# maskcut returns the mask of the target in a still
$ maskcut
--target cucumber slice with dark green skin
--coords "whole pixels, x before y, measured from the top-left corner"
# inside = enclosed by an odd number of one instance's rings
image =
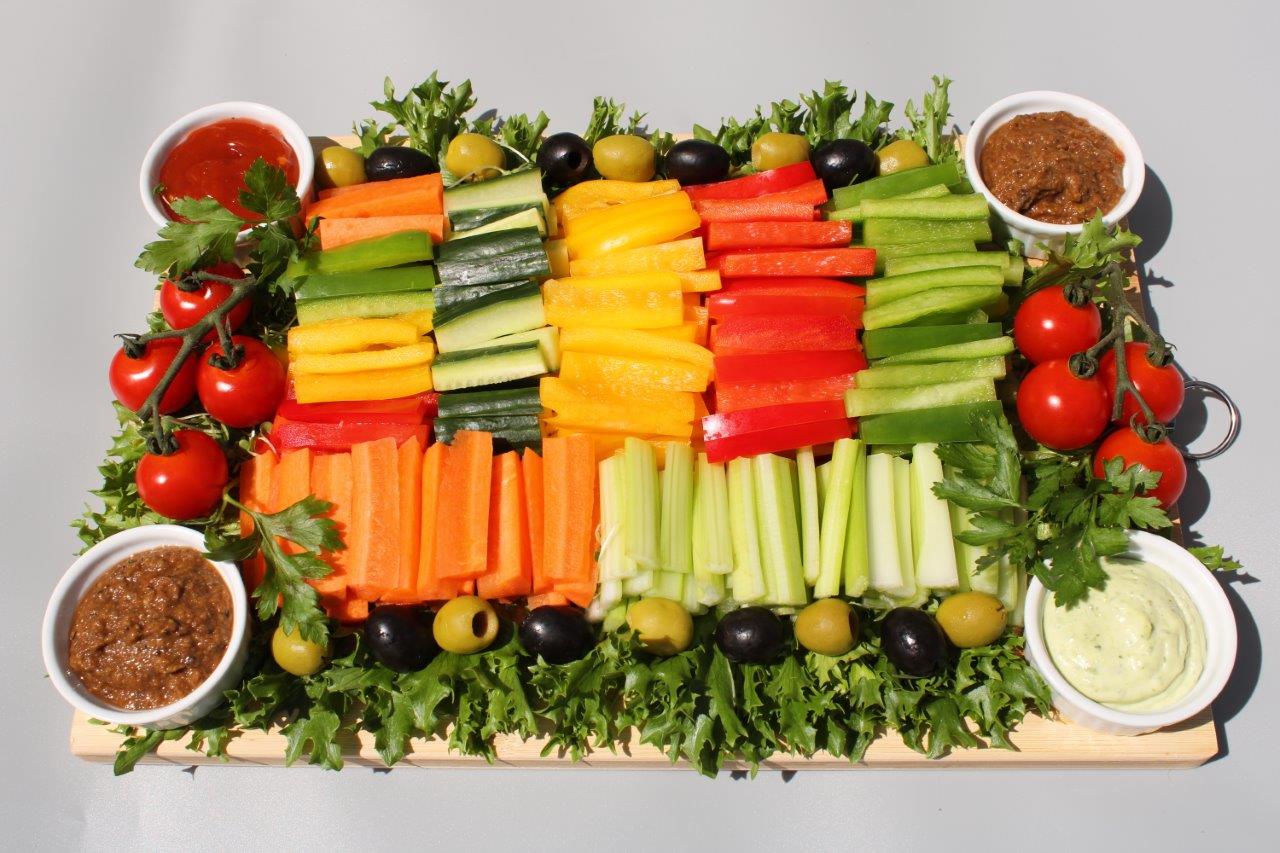
[[[537,415],[518,415],[514,416],[474,416],[451,418],[437,418],[433,423],[433,435],[436,442],[450,445],[459,429],[492,433],[495,453],[528,448],[538,449],[541,444],[541,432]]]
[[[923,242],[934,242],[948,240],[965,240],[988,243],[992,238],[989,222],[985,219],[956,220],[890,219],[877,219],[867,218],[863,230],[863,242],[871,247],[886,244]]]
[[[902,353],[878,360],[877,365],[890,365],[921,364],[949,361],[959,361],[995,357],[1003,357],[1012,353],[1015,347],[1013,339],[1008,336],[953,343]]]
[[[541,170],[535,167],[486,180],[457,185],[446,190],[444,194],[445,209],[451,221],[461,212],[479,209],[510,207],[544,198]]]
[[[520,228],[465,237],[443,244],[440,248],[436,266],[442,286],[466,286],[542,277],[550,275],[549,260],[537,228]]]
[[[996,399],[994,384],[990,379],[953,382],[900,388],[853,388],[845,393],[845,406],[848,417],[855,418],[883,414],[991,401]]]
[[[541,200],[536,199],[509,206],[505,206],[459,211],[450,215],[450,226],[454,233],[460,235],[452,239],[462,239],[467,233],[529,210],[541,211],[543,207]]]
[[[983,379],[1002,379],[1006,374],[1006,360],[1002,355],[992,357],[931,363],[882,364],[856,373],[856,384],[857,388],[899,388]]]
[[[308,324],[327,320],[347,318],[384,318],[415,312],[432,310],[432,291],[414,291],[410,292],[355,296],[301,301],[296,304],[299,323]]]
[[[434,294],[434,300],[437,316],[448,315],[449,309],[497,293],[527,286],[531,283],[527,280],[511,281],[491,284],[460,287],[439,287]]]
[[[561,355],[559,340],[559,328],[552,326],[546,326],[532,330],[505,335],[486,341],[467,345],[457,348],[461,350],[506,345],[518,343],[534,342],[538,344],[541,349],[550,372],[558,372],[560,367]]]
[[[976,220],[985,219],[989,214],[986,198],[979,194],[964,195],[949,195],[940,197],[906,199],[900,198],[864,199],[860,204],[862,214],[866,220],[884,218],[943,221]]]
[[[867,357],[873,359],[883,359],[903,353],[954,344],[1001,337],[1001,324],[995,323],[888,328],[864,332],[863,344]]]
[[[438,401],[438,418],[459,418],[485,416],[539,415],[542,411],[538,387],[449,393],[441,394]]]
[[[911,445],[924,442],[970,442],[980,440],[975,421],[982,415],[999,416],[1002,412],[1002,406],[997,400],[977,403],[966,404],[898,413],[877,415],[861,418],[858,423],[859,437],[872,445]]]
[[[289,263],[282,279],[294,280],[314,275],[360,272],[429,261],[435,256],[430,235],[419,231],[404,231],[352,243],[320,252],[310,252]]]
[[[441,353],[432,365],[433,387],[440,392],[495,385],[540,375],[546,372],[545,361],[537,344],[532,342],[525,344],[466,350],[450,353]]]
[[[434,319],[434,332],[439,350],[447,353],[506,335],[533,330],[546,325],[540,290],[536,284],[530,283],[522,287],[505,290],[458,305],[451,306],[447,311],[437,313]]]
[[[532,205],[525,209],[514,212],[509,215],[487,221],[475,228],[467,231],[459,231],[455,228],[454,233],[448,238],[446,242],[480,234],[531,227],[536,228],[544,239],[546,235],[546,224],[541,206],[537,205]]]
[[[876,245],[876,268],[877,272],[883,273],[886,265],[890,260],[897,258],[940,253],[963,252],[976,252],[976,245],[973,240],[945,240],[914,243],[903,243],[880,245]]]
[[[885,263],[885,276],[887,277],[953,267],[982,266],[990,266],[1005,270],[1011,266],[1012,256],[1005,252],[989,251],[985,252],[971,251],[960,251],[892,258]]]
[[[416,265],[397,268],[307,276],[296,289],[295,297],[300,303],[308,300],[358,296],[365,296],[416,291],[430,291],[436,284],[435,272],[430,265]]]
[[[866,305],[869,309],[915,294],[943,288],[1002,286],[1005,278],[1000,268],[988,266],[942,268],[891,276],[867,281]]]
[[[897,172],[833,190],[831,204],[837,209],[851,207],[866,199],[880,199],[898,196],[938,184],[950,186],[959,183],[961,179],[957,165],[952,162]]]
[[[972,310],[990,304],[1000,297],[1002,290],[1000,286],[986,287],[964,287],[942,288],[906,296],[884,305],[866,309],[863,316],[864,328],[869,330],[901,325],[929,315]]]

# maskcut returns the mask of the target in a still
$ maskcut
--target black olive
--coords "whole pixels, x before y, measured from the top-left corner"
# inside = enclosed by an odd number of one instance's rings
[[[852,139],[836,139],[822,145],[813,152],[811,159],[815,172],[823,181],[828,190],[832,190],[874,177],[877,170],[876,156],[873,150],[863,142]]]
[[[881,645],[886,657],[903,673],[913,676],[927,676],[939,670],[948,656],[948,643],[940,626],[930,614],[918,609],[907,607],[900,607],[892,610],[886,615],[880,626]]]
[[[718,144],[706,140],[688,139],[674,144],[665,156],[665,173],[668,178],[677,180],[683,185],[703,184],[724,180],[728,175],[730,167],[730,160],[728,152]]]
[[[542,142],[536,158],[536,162],[548,182],[553,186],[566,187],[581,181],[586,177],[592,165],[592,153],[590,148],[582,137],[570,132],[561,132],[549,136]]]
[[[366,622],[364,630],[369,650],[378,661],[388,668],[398,672],[410,672],[423,669],[440,650],[434,638],[432,628],[435,615],[424,607],[413,605],[381,606],[374,609]]]
[[[399,146],[384,146],[376,149],[366,158],[365,171],[368,181],[379,181],[404,178],[439,172],[439,165],[433,157],[417,149]]]
[[[564,664],[584,657],[595,644],[595,637],[591,626],[579,611],[570,607],[545,605],[536,608],[528,614],[519,629],[519,640],[524,650],[533,655],[540,655],[546,662],[554,664]]]
[[[780,655],[787,640],[787,630],[783,620],[766,607],[746,607],[727,614],[720,619],[715,631],[716,643],[725,656],[734,662],[763,664],[773,661]]]

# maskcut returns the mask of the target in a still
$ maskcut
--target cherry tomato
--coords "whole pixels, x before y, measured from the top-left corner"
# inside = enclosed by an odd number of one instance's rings
[[[1064,358],[1087,349],[1100,340],[1102,327],[1101,315],[1096,305],[1091,302],[1082,307],[1076,307],[1067,299],[1062,285],[1044,288],[1034,293],[1021,304],[1014,317],[1013,334],[1017,348],[1035,365],[1053,359]]]
[[[1162,476],[1157,486],[1146,493],[1150,496],[1156,497],[1164,508],[1169,509],[1178,499],[1186,486],[1187,470],[1183,456],[1166,436],[1154,443],[1146,442],[1130,425],[1113,430],[1101,443],[1095,455],[1093,469],[1095,477],[1104,477],[1104,462],[1114,458],[1123,459],[1125,469],[1135,464],[1141,464],[1149,470],[1159,472]]]
[[[140,460],[135,477],[140,497],[155,512],[175,520],[189,520],[205,517],[218,506],[228,479],[228,465],[223,451],[218,442],[204,433],[194,430],[177,430],[172,434],[178,449],[166,455],[147,453]]]
[[[212,310],[222,304],[232,294],[232,285],[216,281],[204,281],[193,291],[184,291],[173,282],[166,279],[161,286],[159,302],[162,314],[170,327],[174,329],[184,329],[193,326]],[[233,331],[243,325],[251,310],[251,303],[246,299],[230,310],[228,317]],[[225,262],[210,267],[205,271],[227,278],[239,279],[244,277],[244,272],[233,263]],[[216,333],[212,333],[205,340],[212,340]]]
[[[233,335],[232,342],[244,349],[239,365],[229,370],[223,370],[211,364],[210,358],[224,354],[220,343],[212,344],[200,361],[197,379],[197,388],[201,403],[211,416],[228,426],[243,428],[254,427],[274,416],[286,390],[286,370],[272,350],[256,338]]]
[[[142,356],[131,358],[122,347],[112,359],[109,370],[109,382],[116,399],[123,405],[135,412],[142,407],[179,352],[180,344],[176,339],[162,339],[146,342]],[[195,395],[197,365],[195,357],[189,357],[181,367],[160,401],[159,409],[161,414],[168,414],[183,408]]]
[[[1106,385],[1095,375],[1086,379],[1079,378],[1072,373],[1067,359],[1054,359],[1038,365],[1027,374],[1018,388],[1016,402],[1019,419],[1029,435],[1045,446],[1061,451],[1078,449],[1095,441],[1102,433],[1110,418],[1110,395]]]
[[[1125,344],[1126,361],[1130,379],[1149,406],[1157,420],[1163,423],[1172,422],[1183,405],[1185,391],[1182,376],[1172,364],[1161,367],[1153,366],[1148,359],[1149,345],[1143,342],[1129,342]],[[1114,350],[1110,348],[1100,360],[1099,375],[1114,395],[1116,379],[1116,360]],[[1128,424],[1136,414],[1140,423],[1145,423],[1146,419],[1132,393],[1126,392],[1120,423]]]

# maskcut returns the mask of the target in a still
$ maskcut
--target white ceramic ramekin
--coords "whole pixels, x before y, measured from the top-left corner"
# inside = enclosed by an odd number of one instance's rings
[[[86,690],[76,677],[68,672],[67,656],[70,627],[76,605],[98,577],[125,558],[144,550],[164,546],[185,546],[204,551],[204,537],[192,529],[175,525],[148,525],[119,532],[94,546],[76,560],[59,581],[47,606],[42,627],[42,649],[45,666],[51,681],[66,701],[85,714],[108,723],[162,729],[179,727],[195,721],[212,711],[222,700],[224,691],[238,683],[246,658],[250,633],[247,595],[237,567],[233,563],[209,561],[226,583],[232,601],[233,621],[229,644],[224,656],[209,677],[191,693],[175,703],[154,709],[135,711],[124,710],[107,705]]]
[[[1049,685],[1054,705],[1063,716],[1087,728],[1112,735],[1139,735],[1184,721],[1206,708],[1221,692],[1233,669],[1237,648],[1237,631],[1233,611],[1217,579],[1186,549],[1162,537],[1142,531],[1131,531],[1130,536],[1131,547],[1127,555],[1146,561],[1164,570],[1186,590],[1203,619],[1207,646],[1204,669],[1198,682],[1180,702],[1167,710],[1151,713],[1132,713],[1113,709],[1090,699],[1070,685],[1054,664],[1043,637],[1042,616],[1050,594],[1038,579],[1031,579],[1025,603],[1025,633],[1027,658]]]
[[[1075,95],[1049,91],[1030,91],[1009,96],[988,107],[975,121],[965,137],[964,155],[967,176],[974,189],[983,194],[1014,237],[1025,243],[1025,254],[1029,257],[1044,257],[1039,243],[1060,251],[1067,235],[1081,232],[1082,224],[1065,225],[1039,222],[1013,210],[1001,202],[983,182],[979,166],[980,151],[991,133],[1016,116],[1032,113],[1062,111],[1086,120],[1115,141],[1125,158],[1123,173],[1124,192],[1118,203],[1102,217],[1111,226],[1129,214],[1141,194],[1145,178],[1145,160],[1134,136],[1116,116],[1099,105]]]
[[[159,172],[166,156],[192,130],[220,120],[234,118],[249,118],[277,128],[284,136],[298,159],[299,175],[296,187],[299,198],[304,201],[309,197],[314,177],[314,153],[308,136],[294,120],[276,108],[253,102],[234,101],[215,104],[192,111],[175,121],[156,138],[144,156],[139,177],[139,191],[144,206],[158,227],[170,222],[154,191],[159,182]],[[247,229],[239,235],[243,239],[249,234]]]

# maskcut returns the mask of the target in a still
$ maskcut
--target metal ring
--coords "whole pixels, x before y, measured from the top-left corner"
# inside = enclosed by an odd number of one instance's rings
[[[1186,389],[1199,389],[1224,404],[1229,414],[1229,424],[1226,436],[1218,445],[1208,451],[1200,452],[1194,452],[1184,449],[1182,452],[1185,458],[1194,461],[1201,461],[1213,458],[1225,452],[1235,441],[1239,433],[1241,422],[1241,415],[1238,408],[1230,396],[1220,387],[1207,381],[1195,379],[1188,379],[1183,383]]]

